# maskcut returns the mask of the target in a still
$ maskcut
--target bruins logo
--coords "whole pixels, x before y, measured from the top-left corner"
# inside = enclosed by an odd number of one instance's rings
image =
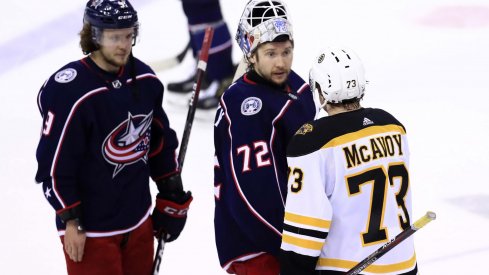
[[[308,133],[308,132],[312,132],[313,130],[313,126],[310,124],[307,123],[305,124],[294,134],[299,135],[304,135]]]

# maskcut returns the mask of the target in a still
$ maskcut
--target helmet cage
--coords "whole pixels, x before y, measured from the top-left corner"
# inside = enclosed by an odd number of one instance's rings
[[[235,38],[246,57],[250,57],[253,52],[260,44],[274,41],[278,36],[287,35],[290,40],[293,40],[293,36],[292,25],[289,18],[285,4],[280,0],[251,0],[247,5],[241,17],[236,36]]]

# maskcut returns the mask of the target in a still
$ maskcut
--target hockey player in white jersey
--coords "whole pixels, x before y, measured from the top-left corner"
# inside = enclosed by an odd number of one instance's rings
[[[280,257],[281,275],[322,274],[343,274],[411,224],[411,189],[409,179],[409,151],[405,127],[394,117],[382,109],[360,107],[360,102],[363,97],[366,83],[363,66],[357,55],[349,49],[329,47],[323,50],[314,63],[310,72],[310,85],[319,109],[324,109],[329,115],[306,124],[298,130],[287,149],[287,158],[289,167],[288,188]],[[412,236],[365,269],[361,274],[399,274],[408,275],[417,274],[417,265]]]

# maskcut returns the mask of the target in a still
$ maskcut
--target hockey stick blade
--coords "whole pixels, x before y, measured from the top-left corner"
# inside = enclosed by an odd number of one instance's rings
[[[182,52],[181,52],[177,55],[173,57],[168,58],[153,62],[150,62],[150,66],[155,72],[167,70],[177,66],[178,65],[182,62],[190,48],[190,41],[185,47]]]
[[[212,41],[214,31],[212,27],[208,27],[205,32],[203,43],[199,58],[197,69],[197,76],[195,82],[193,86],[193,91],[192,96],[189,103],[189,108],[180,147],[178,158],[178,162],[180,171],[182,170],[188,144],[190,133],[195,115],[196,107],[196,103],[198,99],[200,91],[201,84],[206,70],[209,53],[209,51]],[[153,275],[158,275],[160,266],[162,260],[163,252],[165,246],[165,242],[162,234],[158,240],[158,246],[153,264]]]
[[[393,248],[409,237],[428,223],[436,219],[436,213],[429,211],[426,214],[396,236],[377,250],[375,251],[363,260],[348,271],[345,275],[354,275],[358,274],[372,264],[381,257]]]

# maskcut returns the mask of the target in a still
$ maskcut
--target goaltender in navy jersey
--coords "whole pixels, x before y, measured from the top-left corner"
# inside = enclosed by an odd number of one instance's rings
[[[138,59],[134,58],[135,71],[130,70],[132,64],[122,67],[117,74],[111,74],[99,68],[89,57],[69,63],[48,79],[41,89],[38,96],[38,104],[44,123],[37,152],[38,167],[36,181],[42,183],[44,195],[57,213],[80,205],[82,210],[81,220],[89,237],[109,236],[129,232],[144,222],[150,216],[151,200],[149,181],[150,175],[155,181],[178,172],[175,150],[178,144],[175,132],[170,128],[168,119],[161,106],[163,97],[163,86],[152,70]],[[65,225],[57,216],[56,221],[60,236],[64,234]],[[136,88],[132,84],[132,74],[136,76]]]
[[[290,170],[289,189],[285,212],[282,249],[286,259],[282,270],[283,274],[312,274],[311,269],[321,270],[323,274],[343,274],[409,226],[411,222],[411,191],[409,179],[409,149],[404,126],[390,114],[380,109],[361,108],[356,110],[322,118],[304,125],[296,134],[289,145],[287,152],[287,157]],[[401,243],[364,270],[361,274],[417,274],[416,259],[412,237]],[[305,267],[304,271],[294,270],[300,266]]]
[[[215,177],[215,224],[216,244],[221,265],[226,271],[233,262],[244,261],[265,253],[278,256],[280,245],[285,201],[287,192],[286,187],[287,168],[286,147],[293,135],[302,124],[314,118],[315,110],[312,95],[308,85],[292,70],[283,89],[266,83],[255,71],[249,71],[232,85],[223,95],[216,114],[215,127],[215,146],[216,150]]]

